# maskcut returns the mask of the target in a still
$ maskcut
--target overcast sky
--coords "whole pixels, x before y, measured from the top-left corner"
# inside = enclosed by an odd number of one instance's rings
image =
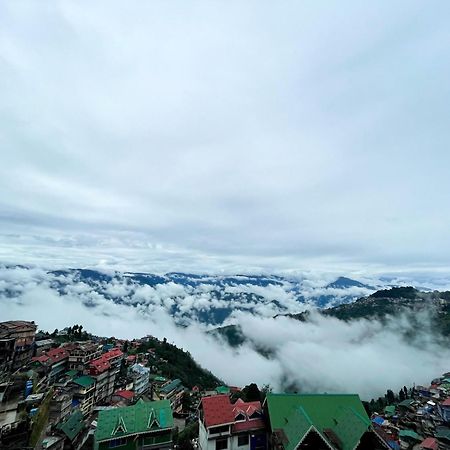
[[[450,266],[450,175],[450,34],[448,1],[311,1],[170,1],[50,1],[46,2],[0,1],[0,260],[10,262],[70,266],[98,265],[159,270],[216,271],[223,270],[274,270],[395,271],[406,270],[444,273]]]

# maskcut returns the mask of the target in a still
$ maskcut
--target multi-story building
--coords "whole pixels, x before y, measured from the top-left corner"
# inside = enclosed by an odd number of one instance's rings
[[[202,398],[200,405],[199,422],[199,445],[201,450],[265,450],[267,447],[267,437],[261,404],[259,401],[251,402],[245,402],[240,399],[234,404],[232,404],[228,395],[214,395],[214,396]]]
[[[58,348],[52,349],[44,353],[43,356],[47,356],[49,359],[49,364],[50,362],[48,377],[49,382],[52,382],[59,378],[67,369],[69,354],[63,346]]]
[[[173,417],[169,401],[164,401],[145,402],[141,399],[135,405],[100,411],[98,416],[97,425],[94,437],[94,448],[101,450],[105,450],[118,447],[128,450],[170,450],[172,447],[172,439]]]
[[[102,345],[91,342],[87,342],[85,343],[78,343],[71,345],[69,351],[69,363],[68,361],[69,370],[76,370],[82,372],[86,369],[90,361],[100,357],[102,353]]]
[[[90,376],[84,375],[75,379],[70,383],[73,387],[73,399],[75,400],[75,404],[78,404],[81,411],[84,416],[85,416],[91,413],[93,409],[95,404],[96,380]]]
[[[130,377],[133,379],[133,390],[136,395],[140,395],[146,391],[149,387],[149,381],[150,369],[140,364],[137,363],[130,367],[129,372]]]
[[[71,391],[68,389],[57,388],[55,391],[50,402],[49,407],[49,423],[55,424],[59,423],[63,421],[67,418],[70,413],[72,409],[72,403],[73,395]]]
[[[161,399],[170,401],[171,407],[174,412],[181,412],[182,408],[182,400],[184,395],[185,389],[180,379],[176,379],[165,384],[159,389],[158,396]]]
[[[33,355],[35,338],[37,326],[34,322],[22,321],[9,321],[5,322],[0,322],[0,340],[2,341],[0,347],[0,366],[7,364],[10,370],[16,370],[27,365]],[[12,339],[14,342],[13,347],[11,347],[12,343]],[[13,350],[11,354],[11,349]]]
[[[96,379],[96,386],[95,399],[96,403],[106,402],[110,400],[113,393],[114,392],[115,382],[120,369],[121,362],[123,358],[123,354],[121,350],[117,349],[112,349],[104,354],[100,357],[91,361],[89,364],[89,375]]]

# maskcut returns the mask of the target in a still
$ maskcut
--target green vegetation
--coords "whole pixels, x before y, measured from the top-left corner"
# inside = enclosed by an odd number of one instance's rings
[[[245,342],[245,338],[240,327],[236,325],[231,325],[222,327],[209,331],[209,333],[217,337],[221,337],[232,347],[237,347],[241,345]]]
[[[192,444],[192,440],[198,437],[199,431],[199,425],[198,421],[196,421],[188,425],[187,425],[185,429],[179,433],[174,435],[174,443],[178,445],[180,450],[191,450],[194,448]]]
[[[31,434],[29,440],[29,445],[34,448],[38,443],[42,433],[48,421],[50,404],[53,393],[53,389],[50,389],[41,404],[38,411],[37,415],[33,418]]]
[[[151,364],[157,365],[159,373],[163,376],[172,379],[180,379],[185,387],[191,388],[196,385],[202,388],[212,388],[223,383],[208,370],[202,368],[192,357],[190,353],[183,350],[170,343],[165,339],[161,341],[155,338],[151,338],[148,342],[141,344],[137,349],[137,353],[146,352],[150,349],[154,349],[155,362]]]

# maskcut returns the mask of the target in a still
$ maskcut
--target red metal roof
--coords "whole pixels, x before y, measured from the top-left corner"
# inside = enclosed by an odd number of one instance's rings
[[[422,449],[433,450],[438,450],[439,447],[438,444],[437,440],[435,438],[427,437],[420,445],[420,446]]]
[[[116,357],[124,355],[123,354],[123,352],[118,348],[114,348],[110,350],[102,355],[102,357],[108,360],[109,360]]]
[[[260,401],[250,402],[245,402],[241,399],[238,399],[235,404],[232,404],[228,395],[225,394],[202,398],[202,405],[206,427],[215,426],[223,424],[234,423],[234,428],[238,431],[248,430],[256,428],[259,428],[264,425],[261,419],[249,419],[248,417],[256,411],[262,412]],[[246,421],[240,421],[235,423],[236,417],[241,413],[246,417]]]
[[[114,394],[114,395],[122,397],[128,400],[129,400],[133,399],[134,395],[134,392],[127,390],[117,390]]]
[[[66,350],[65,348],[59,347],[60,348],[51,349],[46,352],[46,356],[47,356],[53,361],[51,362],[56,362],[61,360],[65,358],[68,358],[69,354]]]
[[[260,429],[265,427],[264,420],[262,419],[251,419],[253,420],[248,420],[241,422],[236,422],[233,426],[233,432],[249,431],[250,430],[256,429]]]
[[[202,400],[202,406],[204,414],[204,419],[206,427],[217,426],[217,425],[233,423],[234,421],[234,415],[232,410],[232,406],[228,395],[216,395],[209,397],[204,397]]]
[[[443,402],[442,401],[442,406],[450,406],[450,397],[448,398]]]
[[[33,363],[35,361],[42,363],[46,363],[50,359],[49,357],[45,355],[42,355],[38,357],[33,357],[32,359]]]
[[[109,369],[111,366],[109,362],[111,359],[122,356],[123,352],[118,348],[114,348],[109,351],[100,356],[100,357],[93,360],[89,363],[90,365],[91,373],[94,372],[101,373]]]

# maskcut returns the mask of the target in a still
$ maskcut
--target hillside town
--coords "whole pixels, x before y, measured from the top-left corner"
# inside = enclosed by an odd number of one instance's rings
[[[79,325],[50,333],[39,331],[37,323],[24,321],[0,322],[0,449],[88,450],[92,449],[155,450],[184,449],[219,450],[259,450],[330,449],[334,450],[373,449],[435,450],[450,449],[450,373],[440,374],[426,386],[414,386],[400,391],[399,396],[389,395],[381,402],[364,402],[354,393],[331,394],[275,393],[267,386],[260,390],[254,383],[244,387],[226,386],[211,374],[196,366],[192,360],[181,368],[170,364],[166,355],[176,347],[152,336],[129,340],[92,336]]]

